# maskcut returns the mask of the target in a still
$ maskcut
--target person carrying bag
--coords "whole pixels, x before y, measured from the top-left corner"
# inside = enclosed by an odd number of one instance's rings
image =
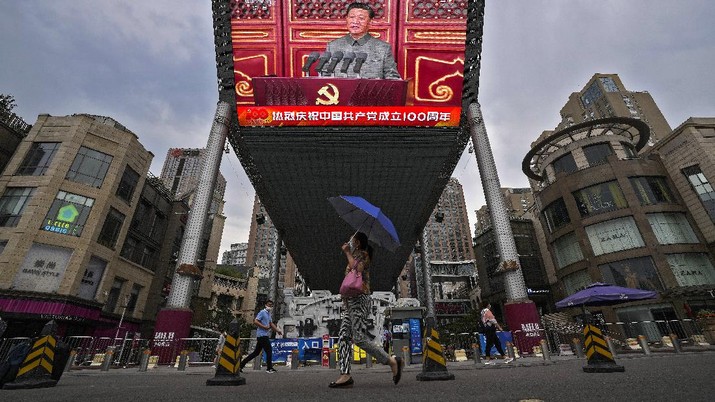
[[[368,245],[367,235],[358,231],[349,241],[343,244],[342,248],[348,263],[345,269],[345,276],[340,289],[340,293],[344,303],[341,320],[338,343],[339,366],[341,375],[337,380],[329,384],[329,388],[352,388],[354,381],[350,373],[353,347],[353,343],[365,351],[380,363],[391,367],[393,381],[396,385],[400,380],[402,372],[402,359],[398,357],[390,357],[382,348],[368,340],[367,332],[368,320],[371,310],[371,303],[369,279],[369,269],[372,257],[372,247]]]

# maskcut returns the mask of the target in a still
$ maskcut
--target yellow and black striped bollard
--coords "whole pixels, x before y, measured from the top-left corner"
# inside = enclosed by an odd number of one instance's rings
[[[423,353],[423,359],[422,372],[417,375],[417,381],[449,380],[455,380],[454,374],[449,373],[446,367],[446,360],[443,349],[439,341],[439,334],[437,330],[428,325],[425,334],[425,341]]]
[[[585,353],[588,361],[587,365],[583,367],[583,372],[593,373],[616,372],[624,372],[624,367],[616,364],[613,355],[609,349],[607,342],[599,328],[592,325],[585,325],[584,330],[584,336],[585,340],[584,345],[586,349]]]
[[[45,325],[39,338],[35,340],[32,347],[19,369],[14,381],[5,384],[2,389],[17,389],[54,387],[58,381],[52,377],[55,360],[55,349],[57,341],[54,335],[57,329],[57,325],[53,319]]]
[[[226,336],[222,351],[219,357],[214,378],[209,379],[205,382],[207,386],[227,386],[244,385],[247,381],[240,376],[240,367],[241,355],[240,351],[238,323],[235,318],[229,325],[229,334]]]

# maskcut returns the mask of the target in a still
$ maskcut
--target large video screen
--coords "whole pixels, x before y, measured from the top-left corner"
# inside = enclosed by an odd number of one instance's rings
[[[232,38],[236,100],[239,124],[245,126],[458,126],[460,121],[467,11],[467,0],[363,0],[232,0],[231,34]]]

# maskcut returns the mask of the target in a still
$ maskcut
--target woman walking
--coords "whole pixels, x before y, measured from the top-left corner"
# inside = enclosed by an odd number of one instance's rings
[[[339,366],[341,374],[337,380],[329,384],[329,388],[348,388],[353,386],[354,381],[350,373],[352,357],[352,344],[354,343],[373,357],[375,357],[380,364],[390,365],[395,385],[399,382],[402,374],[402,359],[398,357],[391,357],[381,348],[367,339],[367,322],[371,304],[369,278],[369,271],[372,255],[372,249],[368,244],[367,236],[361,232],[357,232],[347,243],[343,244],[342,249],[347,259],[346,276],[354,270],[362,276],[362,292],[352,297],[343,296],[343,310],[338,343]]]
[[[498,352],[504,360],[504,363],[508,363],[514,360],[505,356],[501,343],[497,336],[496,332],[497,330],[502,331],[502,327],[498,323],[494,315],[491,310],[491,304],[485,301],[482,305],[483,308],[481,312],[481,320],[484,325],[485,331],[485,339],[486,345],[485,349],[486,365],[493,364],[491,357],[491,348],[495,346]]]

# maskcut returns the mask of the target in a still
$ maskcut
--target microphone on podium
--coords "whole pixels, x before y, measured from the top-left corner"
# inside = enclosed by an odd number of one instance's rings
[[[343,60],[341,69],[341,73],[346,74],[349,66],[355,58],[355,53],[351,52],[346,52],[343,57]]]
[[[330,59],[330,60],[329,64],[325,68],[325,72],[328,74],[333,74],[336,67],[339,62],[343,57],[343,52],[339,51],[335,51]]]
[[[320,52],[311,52],[305,62],[302,68],[303,73],[304,71],[309,76],[310,74],[310,67],[317,61],[320,56]]]
[[[367,53],[361,52],[357,52],[355,55],[355,64],[353,70],[354,73],[359,74],[363,63],[366,61],[367,57]]]
[[[331,57],[331,53],[327,51],[319,55],[317,62],[316,68],[316,72],[320,75],[324,65],[326,64]]]

